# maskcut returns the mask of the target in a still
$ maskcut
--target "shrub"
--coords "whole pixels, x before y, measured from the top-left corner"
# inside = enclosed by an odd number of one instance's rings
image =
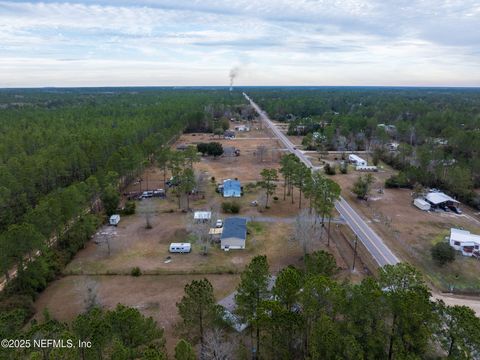
[[[278,201],[279,200],[278,196],[274,196],[273,199],[274,201]]]
[[[343,174],[347,174],[348,172],[348,165],[345,163],[343,163],[340,167],[340,172]]]
[[[231,203],[229,202],[223,202],[222,204],[222,208],[223,212],[228,213],[232,212],[231,211]]]
[[[231,213],[236,214],[238,214],[240,212],[240,208],[241,208],[239,203],[237,202],[232,202],[231,205]]]
[[[324,169],[325,174],[330,175],[335,175],[336,173],[336,167],[333,165],[332,167],[329,163],[325,164]]]
[[[222,203],[222,208],[223,212],[228,213],[237,214],[241,211],[240,210],[241,207],[239,203],[235,201],[228,201]]]
[[[137,266],[138,267],[133,267],[131,270],[131,276],[137,277],[141,275],[142,274],[141,269]]]
[[[216,179],[215,176],[212,176],[211,178],[211,182],[214,183],[215,183]]]
[[[136,208],[136,203],[133,201],[127,201],[125,205],[125,207],[123,213],[125,215],[130,215],[135,214]]]
[[[455,251],[448,243],[444,242],[442,242],[435,244],[431,249],[431,254],[433,259],[439,266],[443,266],[448,263],[453,262],[455,259]]]
[[[409,180],[406,175],[402,172],[401,172],[397,175],[393,175],[385,181],[385,186],[388,188],[407,188],[411,187],[411,184]]]

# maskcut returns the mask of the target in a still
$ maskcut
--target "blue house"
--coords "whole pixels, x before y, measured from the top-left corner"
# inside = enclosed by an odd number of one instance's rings
[[[241,197],[241,186],[240,181],[236,180],[228,179],[223,181],[223,196],[227,198],[228,197]]]

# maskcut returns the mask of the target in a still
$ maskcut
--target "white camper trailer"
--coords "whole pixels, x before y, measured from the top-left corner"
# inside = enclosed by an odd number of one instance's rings
[[[426,211],[430,210],[431,206],[428,202],[421,198],[417,198],[415,199],[414,200],[414,205],[421,210]]]
[[[191,244],[189,243],[171,243],[169,248],[169,252],[172,253],[187,253],[191,252]]]
[[[354,154],[349,154],[349,156],[348,158],[350,163],[351,163],[357,166],[367,166],[367,161],[366,161],[358,156]]]
[[[109,219],[109,224],[115,226],[117,226],[120,221],[120,215],[116,214],[112,215],[111,215]]]

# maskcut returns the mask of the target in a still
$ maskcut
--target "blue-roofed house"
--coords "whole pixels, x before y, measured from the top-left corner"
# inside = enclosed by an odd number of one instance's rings
[[[221,245],[221,249],[228,251],[228,250],[233,249],[243,249],[245,248],[247,233],[247,219],[238,217],[233,217],[225,219],[222,234],[220,240]]]
[[[223,197],[241,197],[241,186],[240,181],[236,180],[228,179],[223,181]]]

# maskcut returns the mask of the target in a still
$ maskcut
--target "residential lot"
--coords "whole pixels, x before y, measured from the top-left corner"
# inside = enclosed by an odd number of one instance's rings
[[[221,203],[226,200],[214,190],[217,183],[229,178],[238,178],[244,187],[244,196],[237,200],[241,207],[240,215],[249,218],[246,249],[226,252],[220,249],[219,244],[212,244],[205,256],[197,238],[191,231],[193,226],[193,211],[185,212],[179,209],[177,198],[168,190],[166,199],[154,198],[136,201],[136,214],[122,217],[117,227],[104,225],[83,250],[79,252],[64,272],[65,276],[48,287],[36,302],[37,316],[41,316],[42,310],[47,307],[52,315],[62,320],[69,320],[84,309],[89,290],[95,293],[99,304],[108,308],[120,303],[136,307],[165,327],[170,351],[176,339],[174,324],[179,320],[175,303],[180,300],[185,284],[194,279],[206,277],[212,282],[218,300],[233,292],[238,283],[239,274],[255,255],[266,254],[273,274],[287,265],[301,266],[303,252],[300,245],[292,240],[294,219],[299,210],[298,193],[295,189],[293,201],[289,195],[283,201],[283,182],[279,181],[275,199],[270,198],[270,209],[251,205],[252,201],[264,202],[263,190],[254,184],[261,179],[260,173],[263,168],[280,168],[279,160],[283,152],[276,140],[271,139],[266,131],[253,129],[249,132],[239,133],[237,138],[232,140],[216,139],[204,134],[183,134],[172,148],[182,144],[195,144],[201,142],[217,141],[240,150],[240,157],[204,157],[194,165],[195,172],[203,174],[206,181],[203,187],[203,194],[190,199],[190,209],[212,211],[220,217],[233,216],[221,213]],[[320,239],[310,247],[310,251],[325,249],[334,255],[340,268],[339,278],[360,281],[364,275],[363,263],[358,258],[355,272],[351,273],[353,251],[342,230],[345,225],[333,226],[330,248]],[[150,190],[164,187],[164,172],[156,167],[150,167],[141,176],[142,181],[129,186],[124,192]],[[169,245],[173,242],[192,242],[192,252],[187,254],[169,254]],[[133,267],[139,267],[143,275],[137,277],[129,276]],[[302,208],[308,207],[308,201],[302,198]],[[147,216],[152,228],[146,229]]]
[[[375,180],[368,202],[357,200],[350,190],[354,182],[360,174],[351,168],[347,175],[338,174],[333,177],[342,187],[342,194],[351,204],[362,213],[365,218],[371,219],[371,225],[387,243],[390,248],[402,259],[406,260],[423,270],[428,279],[441,291],[474,292],[480,292],[480,261],[462,256],[458,252],[454,262],[443,267],[438,266],[432,261],[430,250],[435,243],[442,241],[449,235],[451,226],[469,230],[473,233],[480,234],[480,223],[476,214],[466,206],[462,205],[463,214],[459,215],[452,212],[445,212],[441,211],[433,212],[422,211],[412,205],[413,199],[410,189],[384,189],[384,181],[395,172],[387,166],[383,165],[378,173],[373,173]],[[384,193],[379,193],[377,189],[382,189]]]

